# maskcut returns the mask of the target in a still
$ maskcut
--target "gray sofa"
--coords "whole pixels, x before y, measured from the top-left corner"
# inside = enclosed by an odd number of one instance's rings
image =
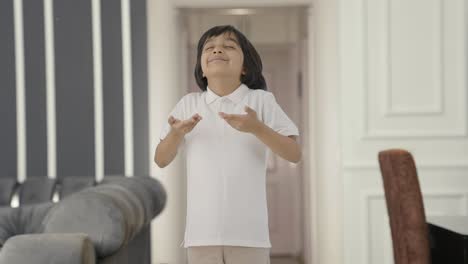
[[[150,263],[150,222],[164,209],[166,194],[162,186],[156,179],[141,176],[129,177],[114,176],[106,178],[97,185],[93,179],[81,177],[68,177],[59,182],[43,177],[32,177],[19,186],[15,181],[0,178],[0,264],[22,264],[26,263],[45,264],[61,263],[76,264],[110,263],[114,264],[133,263]],[[16,191],[20,207],[13,208],[9,206]],[[53,197],[59,195],[60,201],[52,202]]]

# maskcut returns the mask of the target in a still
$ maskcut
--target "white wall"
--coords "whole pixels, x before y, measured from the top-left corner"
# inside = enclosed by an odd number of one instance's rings
[[[150,144],[149,154],[150,162],[150,175],[154,176],[159,179],[167,191],[167,202],[164,210],[152,223],[152,263],[164,263],[173,264],[184,263],[184,258],[183,250],[179,246],[182,241],[185,222],[185,206],[184,167],[182,155],[178,155],[172,163],[164,169],[160,169],[154,162],[154,152],[159,140],[159,135],[163,125],[167,120],[167,115],[172,109],[182,96],[184,91],[182,80],[185,76],[185,71],[180,69],[180,51],[184,50],[179,46],[179,37],[177,12],[168,1],[163,0],[159,1],[148,0],[147,4],[148,30],[148,48],[149,106],[150,112],[149,116]]]
[[[377,156],[379,150],[398,147],[410,150],[414,155],[420,179],[427,215],[467,215],[468,211],[468,148],[466,80],[466,32],[466,1],[420,0],[407,1],[399,0],[341,0],[340,5],[340,29],[341,101],[341,134],[343,154],[345,259],[344,263],[393,263],[390,232]]]

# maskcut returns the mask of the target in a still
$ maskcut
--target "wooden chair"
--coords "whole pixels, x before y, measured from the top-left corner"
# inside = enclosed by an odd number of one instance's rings
[[[390,149],[379,152],[378,156],[384,187],[387,209],[389,217],[395,264],[430,264],[430,251],[428,227],[426,220],[425,211],[416,168],[412,155],[408,151],[401,149]]]

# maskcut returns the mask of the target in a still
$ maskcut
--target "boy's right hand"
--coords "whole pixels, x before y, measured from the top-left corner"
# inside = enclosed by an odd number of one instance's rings
[[[175,118],[171,115],[168,120],[168,122],[174,132],[182,136],[186,136],[184,135],[188,133],[198,124],[198,122],[203,118],[197,113],[190,118],[185,120],[180,120]]]

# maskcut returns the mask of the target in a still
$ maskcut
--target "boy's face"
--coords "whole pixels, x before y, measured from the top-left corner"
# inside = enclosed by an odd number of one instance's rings
[[[201,57],[201,66],[204,75],[208,80],[213,77],[232,77],[240,79],[240,77],[243,72],[243,62],[244,58],[243,53],[235,34],[231,33],[227,33],[209,38],[204,44]]]

